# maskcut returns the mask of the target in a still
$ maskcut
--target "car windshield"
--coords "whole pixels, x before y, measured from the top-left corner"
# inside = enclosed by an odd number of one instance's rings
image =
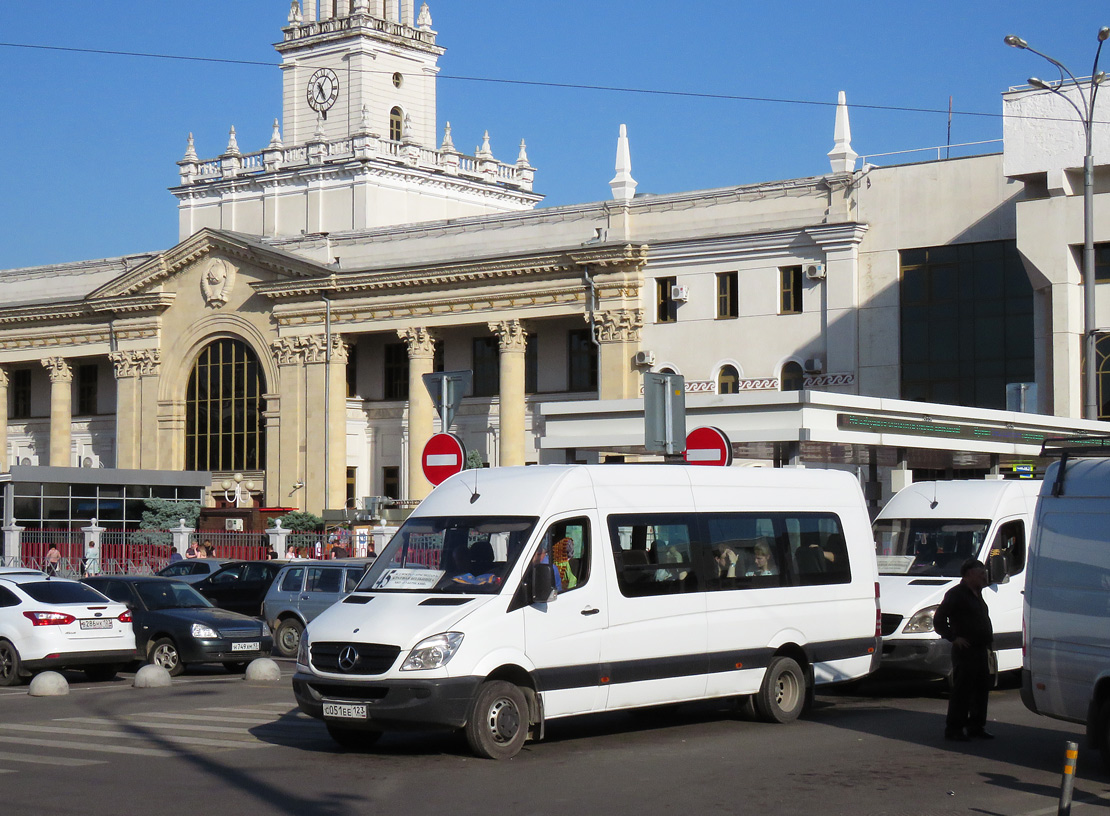
[[[947,519],[881,519],[873,523],[879,574],[896,575],[959,577],[961,564],[967,559],[977,557],[980,552],[990,524],[989,520]]]
[[[34,600],[46,604],[75,604],[101,605],[112,602],[93,588],[79,582],[51,580],[45,580],[40,582],[31,582],[19,584],[19,588]]]
[[[533,517],[436,517],[410,518],[393,537],[358,585],[357,591],[496,594],[524,548],[538,520]]]
[[[207,600],[188,584],[180,581],[159,581],[155,582],[140,582],[135,585],[140,597],[147,609],[152,610],[158,610],[178,608],[206,608],[212,606]]]

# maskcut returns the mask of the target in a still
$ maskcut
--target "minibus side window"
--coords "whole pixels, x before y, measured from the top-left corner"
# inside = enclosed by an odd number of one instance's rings
[[[783,535],[789,549],[797,583],[801,585],[813,585],[850,583],[851,577],[847,548],[839,520],[836,516],[829,514],[790,514],[782,519]]]
[[[700,570],[694,557],[703,550],[698,539],[696,516],[689,514],[659,513],[655,514],[630,514],[612,515],[608,517],[610,539],[617,571],[618,585],[623,595],[630,597],[680,593],[698,591]]]
[[[539,557],[542,563],[550,563],[554,566],[556,592],[561,595],[587,583],[590,577],[591,558],[589,520],[583,517],[556,521],[547,530],[540,544]]]
[[[1003,524],[996,537],[989,554],[990,556],[1001,555],[1005,558],[1006,575],[1016,575],[1024,569],[1025,563],[1025,541],[1024,524],[1020,519]]]
[[[743,589],[781,586],[784,580],[783,575],[784,554],[774,533],[774,517],[769,514],[720,513],[703,515],[705,532],[704,537],[706,553],[700,562],[706,566],[707,588],[713,590]]]

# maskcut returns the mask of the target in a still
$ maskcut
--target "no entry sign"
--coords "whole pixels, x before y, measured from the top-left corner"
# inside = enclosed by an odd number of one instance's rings
[[[704,426],[695,429],[689,433],[686,439],[686,450],[684,454],[685,461],[690,465],[728,466],[732,465],[732,445],[727,435],[722,431],[714,427]]]
[[[422,467],[424,475],[432,485],[438,485],[454,474],[461,472],[464,466],[466,454],[465,449],[460,439],[452,433],[439,433],[432,436],[425,445],[422,456]]]

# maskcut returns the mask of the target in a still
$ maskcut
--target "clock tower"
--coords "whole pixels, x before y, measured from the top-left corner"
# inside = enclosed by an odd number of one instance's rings
[[[400,142],[403,136],[421,146],[434,149],[438,135],[436,117],[436,86],[437,62],[444,49],[436,45],[436,37],[427,3],[416,12],[414,0],[306,0],[292,3],[283,41],[275,46],[282,58],[283,84],[283,130],[286,144],[303,144],[319,132],[328,140],[347,138],[366,123],[384,139]]]

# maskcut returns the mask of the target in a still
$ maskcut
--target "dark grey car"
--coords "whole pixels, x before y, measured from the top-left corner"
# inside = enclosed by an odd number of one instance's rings
[[[307,623],[354,589],[365,572],[373,562],[374,558],[354,558],[328,561],[295,561],[285,565],[272,583],[263,604],[263,618],[274,630],[274,653],[287,657],[296,657],[301,635]]]

